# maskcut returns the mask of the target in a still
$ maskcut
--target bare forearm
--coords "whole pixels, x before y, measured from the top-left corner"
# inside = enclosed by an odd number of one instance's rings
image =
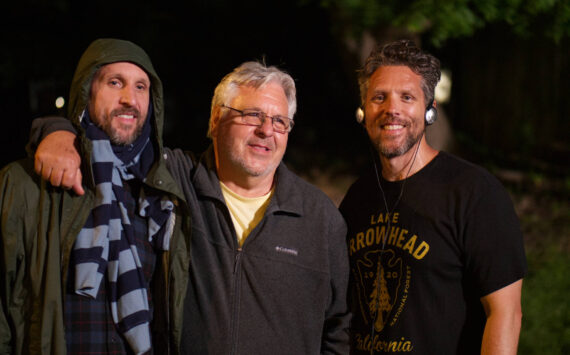
[[[493,293],[482,298],[481,300],[487,316],[483,337],[481,351],[481,355],[516,355],[522,319],[521,297],[522,279],[521,279]]]
[[[517,351],[522,316],[521,312],[520,313],[504,316],[489,317],[486,324],[483,337],[481,352],[482,355],[511,355],[515,355]]]

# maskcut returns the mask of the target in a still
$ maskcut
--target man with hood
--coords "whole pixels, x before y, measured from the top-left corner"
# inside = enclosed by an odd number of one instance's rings
[[[167,170],[162,151],[163,100],[161,83],[147,54],[132,42],[114,39],[100,39],[92,42],[80,59],[71,85],[69,115],[78,134],[76,143],[81,153],[84,194],[80,195],[51,185],[35,176],[33,158],[10,163],[0,171],[0,264],[3,276],[0,292],[0,354],[71,354],[75,353],[104,354],[136,354],[151,353],[154,346],[167,354],[170,347],[175,354],[179,348],[182,307],[188,280],[189,244],[184,236],[190,225],[183,195]]]

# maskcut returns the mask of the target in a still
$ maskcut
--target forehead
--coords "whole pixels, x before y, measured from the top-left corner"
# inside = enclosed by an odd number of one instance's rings
[[[94,77],[94,79],[98,79],[110,77],[121,77],[128,78],[132,80],[139,81],[149,82],[150,80],[146,72],[141,68],[137,65],[129,62],[116,62],[114,63],[107,64],[99,68]]]
[[[268,109],[269,106],[273,106],[276,109],[283,110],[282,114],[286,114],[288,107],[288,101],[282,86],[278,83],[274,82],[270,82],[258,88],[247,85],[238,86],[236,94],[230,103],[241,109],[262,109],[260,110]]]
[[[411,91],[422,91],[421,87],[422,77],[414,72],[407,66],[381,66],[374,72],[370,78],[368,92],[387,89],[397,89]]]

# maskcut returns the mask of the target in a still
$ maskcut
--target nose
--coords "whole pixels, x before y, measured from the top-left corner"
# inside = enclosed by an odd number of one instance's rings
[[[273,135],[274,133],[272,119],[268,117],[266,117],[261,125],[257,127],[256,132],[260,135],[264,137],[269,137]]]
[[[388,95],[385,100],[385,108],[387,112],[393,115],[398,115],[399,113],[399,100],[396,99]]]
[[[133,88],[129,87],[130,86],[126,86],[121,90],[120,95],[120,103],[126,106],[135,106],[136,102],[136,96]]]

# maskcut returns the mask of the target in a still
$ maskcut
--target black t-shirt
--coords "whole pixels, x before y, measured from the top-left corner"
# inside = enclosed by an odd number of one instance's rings
[[[428,165],[405,181],[391,182],[380,180],[391,214],[388,218],[376,173],[372,170],[354,183],[341,204],[340,209],[348,224],[348,243],[351,272],[350,293],[353,316],[351,328],[351,345],[353,353],[358,354],[383,353],[452,354],[479,354],[485,320],[485,315],[480,298],[522,278],[526,270],[526,262],[520,226],[509,196],[496,178],[482,168],[441,151]],[[404,183],[402,199],[396,204],[402,189]]]

